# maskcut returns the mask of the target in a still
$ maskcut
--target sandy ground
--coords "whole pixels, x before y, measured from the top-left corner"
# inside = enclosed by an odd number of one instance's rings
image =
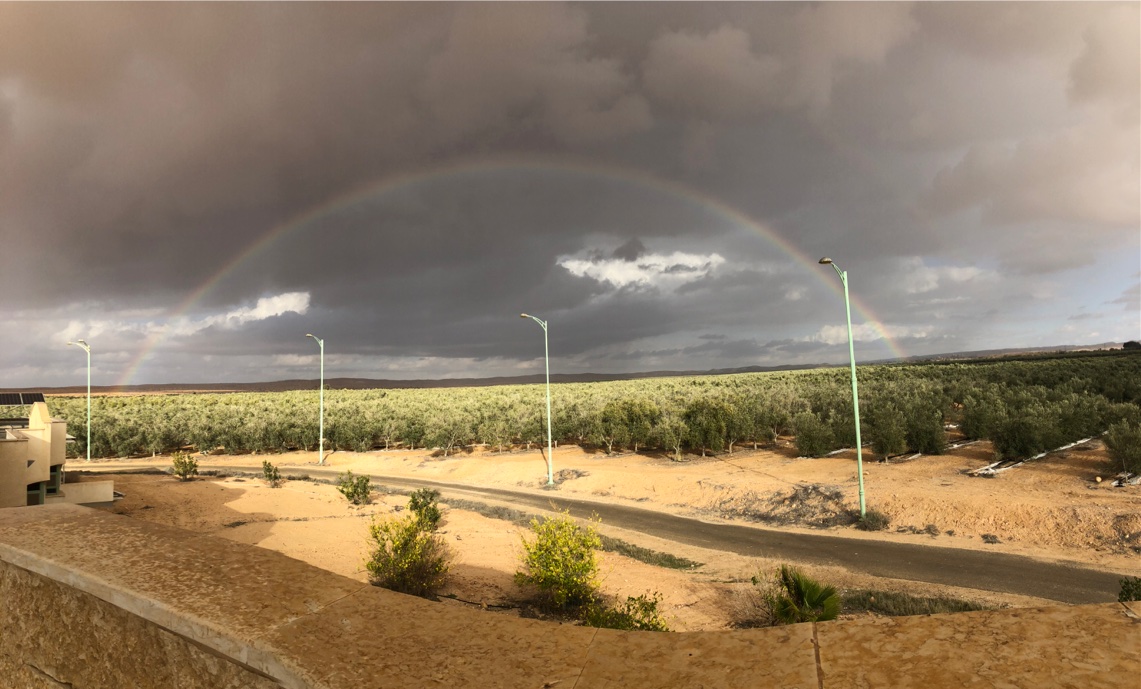
[[[969,477],[963,472],[989,463],[991,452],[984,442],[945,455],[889,464],[865,461],[866,502],[893,519],[887,532],[866,533],[851,527],[847,513],[857,505],[854,453],[821,459],[798,459],[788,446],[675,463],[664,457],[637,455],[610,456],[569,447],[555,449],[555,471],[565,477],[556,490],[581,498],[620,503],[705,518],[756,521],[792,530],[812,528],[851,536],[994,550],[1066,561],[1127,573],[1141,570],[1141,487],[1113,488],[1104,480],[1111,474],[1103,447],[1097,441],[1017,468],[990,479]],[[363,582],[369,519],[402,511],[408,499],[398,495],[377,495],[368,507],[352,507],[332,486],[305,481],[285,481],[279,489],[250,477],[206,478],[184,483],[163,475],[117,475],[115,488],[126,496],[111,508],[117,512],[212,534],[274,550]],[[668,570],[609,553],[601,555],[602,590],[619,598],[658,590],[672,628],[679,630],[725,629],[748,604],[751,575],[777,567],[778,562],[692,547],[602,525],[600,531],[629,542],[704,563],[690,571]],[[469,511],[448,508],[441,530],[455,556],[451,578],[442,595],[516,615],[525,597],[511,579],[520,559],[522,528]],[[545,459],[536,450],[497,454],[476,447],[447,458],[416,450],[331,454],[325,464],[331,468],[540,492],[545,481]],[[921,595],[946,595],[994,605],[1033,605],[1043,600],[872,577],[838,568],[806,567],[812,575],[843,588],[881,588]],[[315,466],[315,452],[268,456],[287,475]],[[210,465],[258,465],[265,456],[203,457]],[[126,465],[169,467],[169,457],[147,460],[99,462],[100,469]],[[983,535],[993,535],[999,543],[984,543]]]

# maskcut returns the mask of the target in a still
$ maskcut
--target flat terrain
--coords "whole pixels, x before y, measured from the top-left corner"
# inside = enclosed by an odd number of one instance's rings
[[[984,442],[938,457],[920,457],[900,464],[864,463],[868,504],[893,518],[888,531],[867,534],[852,527],[849,512],[856,507],[855,464],[851,456],[798,460],[786,446],[678,462],[640,455],[608,456],[571,447],[556,448],[554,460],[559,482],[553,492],[545,488],[545,461],[538,451],[494,453],[478,447],[447,458],[420,451],[337,452],[326,458],[327,469],[503,489],[551,498],[574,498],[695,517],[707,522],[753,522],[791,534],[824,534],[891,543],[925,545],[1010,554],[1121,573],[1141,570],[1141,487],[1110,488],[1108,462],[1101,444],[1095,441],[986,479],[968,477],[962,472],[988,463],[991,453]],[[402,509],[407,499],[398,495],[379,496],[366,508],[352,508],[332,486],[291,480],[276,490],[249,476],[181,482],[159,475],[117,476],[117,489],[127,496],[113,507],[114,511],[266,547],[362,581],[368,519]],[[748,605],[749,576],[777,565],[781,559],[737,554],[613,527],[603,522],[599,530],[622,540],[703,563],[689,572],[667,569],[608,553],[602,555],[603,591],[618,597],[659,590],[674,629],[726,629]],[[514,609],[522,598],[511,579],[519,558],[521,527],[452,506],[442,529],[457,558],[446,594],[476,604]],[[993,605],[1040,604],[1040,599],[989,591],[982,571],[977,585],[954,587],[877,577],[856,569],[809,562],[805,568],[825,581],[847,588],[881,588],[921,595],[947,595]],[[204,467],[256,467],[266,457],[289,473],[317,472],[315,452],[278,455],[201,458]],[[169,467],[169,457],[150,460],[98,461],[90,468]]]

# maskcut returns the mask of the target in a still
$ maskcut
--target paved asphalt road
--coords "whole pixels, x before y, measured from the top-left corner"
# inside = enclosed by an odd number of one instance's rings
[[[1112,602],[1117,599],[1122,575],[1002,553],[854,538],[823,534],[795,533],[731,522],[712,522],[627,506],[571,498],[556,492],[544,495],[509,490],[372,474],[372,481],[389,487],[436,488],[445,496],[492,499],[537,510],[568,510],[573,516],[587,518],[596,513],[604,523],[680,543],[749,556],[783,559],[795,562],[839,566],[877,576],[1038,597],[1073,604]],[[202,465],[202,470],[261,472],[261,466]],[[312,467],[303,470],[311,476],[334,479],[339,471]]]

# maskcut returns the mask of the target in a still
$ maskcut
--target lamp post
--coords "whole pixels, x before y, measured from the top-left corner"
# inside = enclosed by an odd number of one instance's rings
[[[850,304],[847,275],[846,271],[841,271],[838,267],[830,258],[825,257],[820,259],[819,263],[832,266],[840,278],[844,288],[850,361],[851,381],[854,411],[857,457],[858,484],[860,516],[862,520],[866,515],[864,480],[862,468],[862,449],[860,429],[857,381],[850,310]]]
[[[324,341],[312,334],[306,334],[306,337],[314,339],[319,346],[320,352],[320,368],[319,391],[319,465],[323,465],[325,457],[323,453],[323,394],[324,390],[323,383],[323,367]]]
[[[91,350],[89,345],[82,338],[75,341],[66,343],[69,345],[75,345],[80,347],[86,352],[87,360],[87,437],[86,443],[87,449],[87,461],[91,462]]]
[[[543,329],[544,335],[544,344],[546,368],[547,435],[548,439],[547,468],[547,486],[554,486],[553,475],[553,451],[551,423],[551,403],[549,361],[548,328],[548,323],[536,317],[523,313],[521,318],[529,318],[533,320]]]

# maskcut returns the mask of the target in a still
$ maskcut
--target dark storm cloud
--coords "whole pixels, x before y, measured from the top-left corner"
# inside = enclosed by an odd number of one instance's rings
[[[852,273],[857,295],[908,351],[1039,343],[1084,306],[1117,302],[1136,311],[1136,264],[1125,274],[1112,256],[1139,255],[1139,33],[1136,3],[896,3],[359,4],[6,4],[0,6],[0,286],[7,297],[0,374],[16,385],[72,377],[58,344],[76,336],[100,342],[99,373],[116,378],[151,341],[155,349],[143,370],[150,380],[290,376],[308,368],[311,342],[294,342],[296,331],[320,330],[355,371],[418,369],[415,376],[506,373],[536,356],[522,309],[552,319],[552,342],[567,367],[726,366],[843,358],[844,348],[832,344],[838,299],[828,281],[761,236],[773,231],[799,253],[832,255]],[[1081,321],[1125,337],[1139,326],[1107,311]],[[725,203],[763,227],[750,230],[715,209]],[[270,370],[257,368],[255,351],[278,356]],[[182,314],[174,310],[203,285],[212,285]],[[1019,334],[996,329],[1006,316],[1023,324]],[[280,227],[292,227],[274,242],[258,243]],[[259,245],[247,260],[227,270],[234,258]],[[201,356],[212,356],[208,372],[194,369]],[[351,204],[332,203],[371,186]]]
[[[636,238],[634,238],[625,243],[613,251],[611,255],[615,258],[619,258],[628,261],[634,261],[647,252],[642,242]]]

